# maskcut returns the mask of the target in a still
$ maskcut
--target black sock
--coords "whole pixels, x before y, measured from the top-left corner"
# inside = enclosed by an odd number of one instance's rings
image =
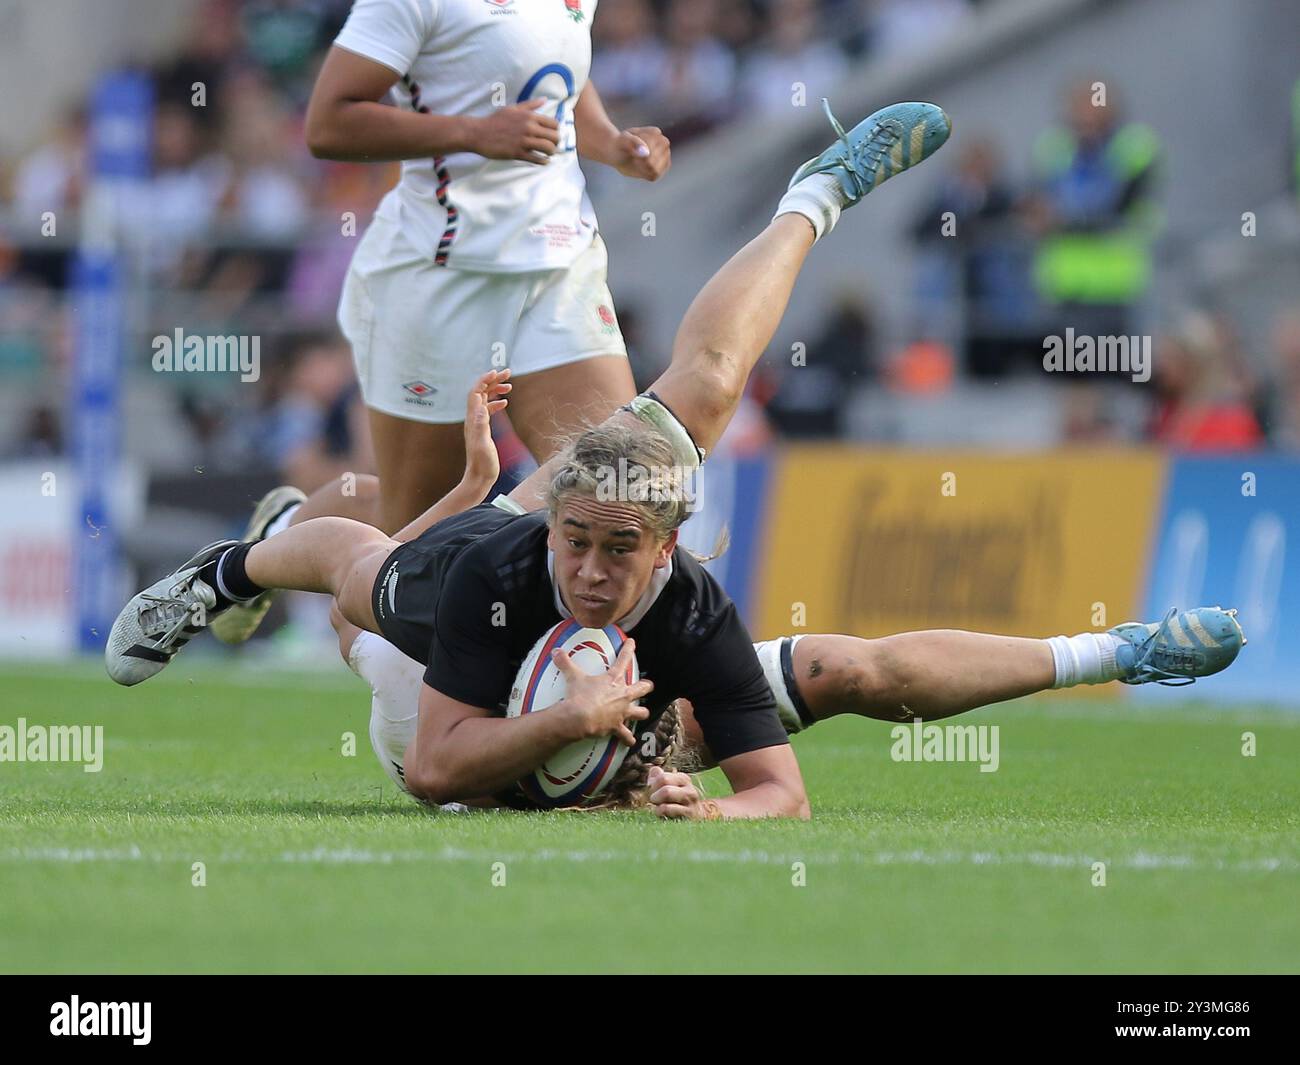
[[[266,590],[251,580],[246,573],[245,564],[247,554],[256,545],[252,543],[243,543],[228,549],[216,558],[203,565],[197,575],[214,590],[217,599],[216,608],[222,609],[236,602],[246,602],[255,598]]]

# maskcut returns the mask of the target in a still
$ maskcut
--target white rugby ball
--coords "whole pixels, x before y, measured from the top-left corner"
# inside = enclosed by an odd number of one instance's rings
[[[559,647],[587,675],[603,674],[612,666],[626,638],[615,624],[601,629],[585,628],[571,618],[554,625],[540,638],[519,667],[507,706],[508,718],[542,711],[565,698],[565,679],[552,659],[552,651]],[[606,736],[591,740],[581,740],[563,748],[518,783],[527,796],[540,807],[572,806],[599,792],[615,777],[629,749],[618,738]],[[640,678],[634,655],[625,680],[630,685]]]

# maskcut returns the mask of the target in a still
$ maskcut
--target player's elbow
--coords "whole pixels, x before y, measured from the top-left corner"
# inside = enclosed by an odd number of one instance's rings
[[[785,787],[782,816],[793,819],[805,821],[811,820],[811,807],[804,788],[800,787],[794,788]]]
[[[313,121],[310,114],[304,130],[304,135],[307,147],[314,158],[328,160],[338,158],[338,144],[337,139],[327,123],[321,120]]]
[[[315,158],[331,160],[344,158],[343,138],[340,134],[337,116],[339,105],[313,99],[309,105],[304,124],[304,138],[308,149]]]
[[[436,760],[424,760],[407,766],[404,778],[408,789],[414,797],[432,805],[440,805],[455,801],[457,797],[454,780]]]
[[[791,781],[773,777],[760,785],[763,798],[756,812],[749,815],[769,818],[811,820],[811,807],[801,781]]]
[[[779,811],[777,816],[807,821],[811,819],[811,807],[801,778],[791,779],[782,777],[771,780],[771,784],[777,793],[776,805]]]

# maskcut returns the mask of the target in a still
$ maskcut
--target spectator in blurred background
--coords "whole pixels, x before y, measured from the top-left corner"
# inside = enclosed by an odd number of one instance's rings
[[[869,307],[858,290],[842,291],[822,332],[811,340],[802,352],[795,350],[790,358],[783,358],[773,370],[762,374],[755,395],[767,399],[766,408],[769,419],[781,436],[809,439],[844,436],[846,413],[858,390],[876,376],[876,331]]]
[[[738,57],[749,53],[761,34],[763,28],[755,0],[718,0],[718,11],[716,21],[716,31],[720,41]]]
[[[730,116],[735,105],[736,61],[731,51],[718,37],[718,0],[670,0],[666,16],[667,57],[665,78],[659,90],[656,110],[665,133],[674,141],[705,132]]]
[[[863,0],[869,11],[870,45],[873,51],[883,54],[917,51],[941,41],[945,34],[952,32],[969,13],[970,5],[969,0]]]
[[[635,125],[662,117],[654,113],[652,102],[660,93],[667,79],[667,51],[656,33],[655,14],[649,0],[603,0],[593,27],[592,81],[599,85],[602,97],[613,121],[620,125]]]
[[[281,89],[300,105],[305,105],[311,89],[311,79],[319,49],[331,39],[351,5],[350,1],[339,3],[332,0],[244,0],[241,12],[241,24],[250,56]]]
[[[80,206],[86,175],[86,144],[87,123],[85,108],[78,108],[66,113],[55,126],[46,142],[29,154],[18,164],[13,182],[12,201],[20,227],[34,231],[39,230],[44,212],[53,212],[70,224]]]
[[[10,454],[13,458],[52,458],[61,456],[63,452],[63,440],[58,414],[50,405],[41,404],[30,409],[20,435]]]
[[[124,226],[130,236],[147,244],[152,272],[161,273],[176,268],[188,246],[210,231],[229,179],[229,164],[214,152],[194,116],[195,108],[175,103],[163,103],[158,106],[154,117],[153,172],[144,187],[125,205]]]
[[[1159,340],[1155,356],[1155,384],[1158,398],[1150,433],[1155,441],[1179,451],[1240,451],[1263,446],[1264,437],[1249,401],[1249,385],[1227,347],[1228,332],[1207,315],[1199,312],[1189,316],[1180,330]]]
[[[999,165],[1003,155],[993,143],[976,137],[965,142],[954,170],[944,176],[938,192],[914,222],[913,236],[925,251],[946,261],[949,285],[956,287],[965,337],[964,361],[967,373],[979,377],[1003,374],[1024,353],[1026,328],[1033,309],[1014,194]]]
[[[364,405],[355,379],[350,350],[345,342],[331,335],[306,333],[291,339],[279,398],[263,417],[257,433],[257,447],[268,464],[275,469],[280,480],[300,487],[308,493],[347,472],[370,472],[373,468]]]
[[[1033,269],[1040,294],[1054,307],[1057,333],[1072,325],[1076,332],[1095,336],[1126,335],[1132,332],[1133,311],[1148,289],[1151,272],[1151,244],[1158,226],[1159,211],[1153,199],[1160,145],[1154,133],[1143,125],[1122,122],[1113,87],[1101,82],[1080,82],[1067,90],[1065,124],[1040,136],[1033,153],[1040,188],[1030,204],[1030,222],[1041,237]]]
[[[823,38],[817,0],[775,0],[770,9],[768,30],[763,46],[745,62],[740,94],[747,107],[768,115],[790,115],[794,106],[816,106],[821,98],[832,96],[835,85],[847,72],[849,62],[837,46]]]
[[[1092,382],[1082,381],[1071,381],[1065,393],[1062,427],[1062,442],[1069,445],[1092,446],[1119,442],[1122,438],[1112,417],[1108,401],[1108,390]]]
[[[195,119],[209,132],[215,132],[221,117],[219,102],[226,78],[238,68],[243,41],[239,25],[239,4],[234,0],[204,0],[194,10],[189,35],[179,54],[162,64],[153,74],[157,103],[193,108]]]
[[[1266,399],[1263,417],[1270,441],[1276,446],[1294,451],[1300,450],[1300,310],[1290,310],[1279,315],[1273,326],[1270,342],[1273,365],[1272,387],[1265,392]]]
[[[245,236],[260,241],[292,241],[308,223],[309,200],[299,170],[306,156],[298,127],[263,77],[251,71],[234,78],[223,93],[222,154],[231,163],[220,207],[223,219]]]

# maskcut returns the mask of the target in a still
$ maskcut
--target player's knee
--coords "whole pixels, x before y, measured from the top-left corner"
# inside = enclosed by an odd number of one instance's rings
[[[332,600],[329,615],[331,625],[337,634],[339,650],[341,656],[345,662],[349,662],[353,644],[362,630],[347,619],[340,608],[337,600]]]
[[[682,369],[696,418],[713,423],[723,421],[732,415],[743,394],[745,386],[745,375],[738,359],[721,351],[709,350],[700,354],[686,367]]]
[[[346,621],[364,628],[368,626],[373,587],[379,567],[399,544],[376,529],[365,527],[369,530],[339,562],[335,569],[332,588],[337,607]]]
[[[421,763],[417,760],[414,764],[406,764],[404,775],[406,787],[415,798],[429,804],[438,805],[456,800],[448,777],[434,764]]]
[[[732,353],[711,349],[703,353],[700,360],[698,372],[708,386],[708,393],[712,396],[729,411],[738,403],[744,391],[747,375],[743,361]]]
[[[869,684],[870,698],[875,706],[903,718],[913,716],[907,706],[914,698],[912,673],[892,636],[869,641],[861,666],[860,683],[866,688]]]
[[[822,687],[833,695],[832,705],[842,706],[846,711],[859,713],[879,706],[893,695],[895,666],[886,640],[866,640],[854,654],[832,658],[820,664]]]

